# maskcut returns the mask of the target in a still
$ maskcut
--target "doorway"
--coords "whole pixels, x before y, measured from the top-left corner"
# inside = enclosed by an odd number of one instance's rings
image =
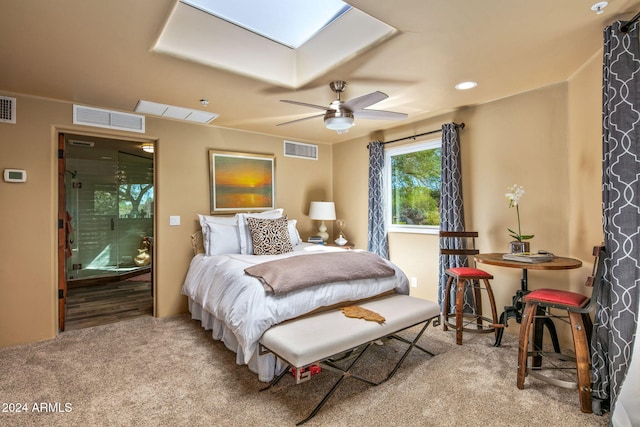
[[[154,154],[143,151],[139,142],[74,134],[64,134],[64,197],[66,232],[64,275],[66,283],[66,293],[64,329],[69,330],[110,323],[139,316],[153,314],[153,276],[152,272],[154,231]]]

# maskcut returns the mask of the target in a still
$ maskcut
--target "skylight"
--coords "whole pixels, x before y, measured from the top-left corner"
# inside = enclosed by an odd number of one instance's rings
[[[341,1],[331,0],[182,0],[177,2],[153,48],[155,52],[166,54],[247,76],[285,87],[298,88],[383,42],[398,32],[395,28]],[[269,37],[283,37],[279,35],[264,36],[256,31],[293,29],[309,38],[305,43],[303,37],[275,42]],[[245,24],[259,29],[247,29],[243,26],[231,21],[231,17],[220,18],[217,13],[231,15],[231,11],[237,14],[232,19],[240,19],[237,13],[241,12],[253,21]],[[312,30],[309,22],[297,17],[298,13],[310,18],[323,17]],[[203,10],[205,6],[210,9],[220,6],[216,14]],[[323,6],[318,9],[311,8],[313,4]],[[285,9],[279,12],[275,5],[279,5]],[[289,47],[300,43],[304,43],[295,48]],[[329,9],[325,6],[330,3],[334,5]]]
[[[183,2],[262,36],[291,48],[297,49],[313,37],[321,30],[349,10],[352,7],[340,0],[308,0],[304,1],[296,0],[244,0],[240,1],[218,0],[180,0]]]

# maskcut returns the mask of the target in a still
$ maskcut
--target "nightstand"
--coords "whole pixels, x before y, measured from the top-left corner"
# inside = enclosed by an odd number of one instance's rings
[[[325,243],[325,246],[336,247],[350,250],[355,248],[355,246],[353,243],[349,242],[344,245],[338,245],[332,242],[333,243]]]

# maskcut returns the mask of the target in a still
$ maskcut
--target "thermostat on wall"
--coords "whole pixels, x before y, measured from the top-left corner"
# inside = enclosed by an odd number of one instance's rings
[[[4,169],[4,182],[12,182],[17,183],[26,182],[27,176],[26,170],[16,169]]]

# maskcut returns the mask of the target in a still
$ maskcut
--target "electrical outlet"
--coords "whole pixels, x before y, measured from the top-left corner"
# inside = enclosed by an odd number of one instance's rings
[[[418,286],[418,284],[417,277],[411,277],[411,287],[413,288],[417,288]]]

